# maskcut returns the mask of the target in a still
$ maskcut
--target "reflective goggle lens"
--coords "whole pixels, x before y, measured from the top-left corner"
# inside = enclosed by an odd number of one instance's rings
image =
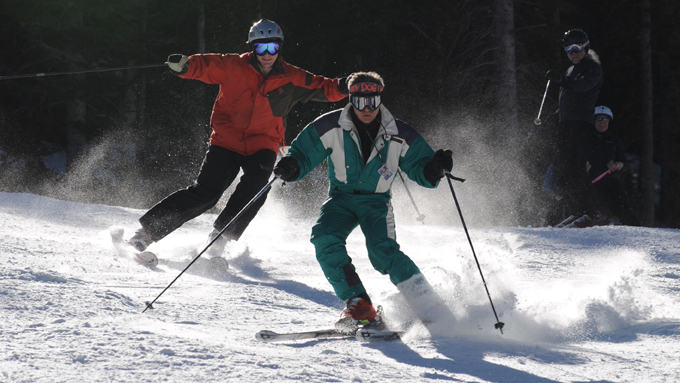
[[[267,43],[254,43],[254,49],[256,54],[259,55],[264,55],[266,51],[267,52],[268,52],[272,55],[273,55],[277,54],[280,48],[280,47],[279,43],[273,42],[269,42]]]
[[[376,109],[380,106],[381,102],[381,96],[379,95],[361,96],[363,95],[350,95],[350,101],[353,106],[360,111],[364,110],[367,107],[372,111]]]
[[[576,52],[580,52],[583,50],[583,46],[580,44],[572,44],[564,47],[566,53],[570,54]]]

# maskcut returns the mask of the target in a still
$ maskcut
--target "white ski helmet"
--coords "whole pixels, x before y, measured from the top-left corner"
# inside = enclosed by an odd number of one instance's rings
[[[596,116],[601,114],[608,115],[612,121],[613,119],[613,114],[609,107],[603,106],[599,106],[595,108],[594,116],[595,114]]]
[[[248,39],[247,43],[250,44],[257,40],[270,39],[279,39],[282,41],[284,40],[284,36],[281,28],[274,22],[267,19],[262,19],[255,23],[254,23],[250,30],[248,35]]]

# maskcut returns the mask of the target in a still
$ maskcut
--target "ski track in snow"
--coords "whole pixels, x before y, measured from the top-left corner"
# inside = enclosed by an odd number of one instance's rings
[[[362,344],[354,340],[332,340],[276,344],[258,343],[253,334],[264,329],[282,332],[329,328],[343,309],[322,274],[308,239],[314,219],[289,219],[275,200],[268,202],[239,242],[229,246],[230,271],[219,275],[211,271],[207,260],[199,259],[146,313],[141,312],[197,254],[211,229],[212,215],[201,216],[150,248],[160,256],[159,268],[149,269],[114,251],[107,228],[116,224],[134,231],[142,210],[67,202],[26,194],[0,193],[0,382],[165,382],[264,382],[287,381],[334,382],[439,381],[476,382],[680,382],[680,305],[680,230],[608,226],[584,229],[468,227],[494,306],[505,326],[503,335],[493,327],[496,321],[462,227],[398,223],[397,231],[402,250],[414,259],[456,318],[454,323],[427,330],[421,325],[414,326],[400,342]],[[413,314],[399,308],[401,300],[388,278],[374,271],[367,260],[363,237],[357,230],[348,238],[349,253],[375,302],[383,305],[388,319],[397,324],[409,321]]]

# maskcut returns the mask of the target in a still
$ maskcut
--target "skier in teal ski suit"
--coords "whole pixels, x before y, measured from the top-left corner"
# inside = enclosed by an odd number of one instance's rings
[[[328,160],[329,196],[322,206],[318,219],[312,230],[311,241],[315,245],[317,259],[327,279],[333,287],[337,296],[348,304],[342,318],[351,317],[355,324],[375,320],[376,312],[346,250],[346,238],[359,225],[365,236],[369,259],[374,268],[381,273],[389,275],[391,282],[398,286],[421,272],[411,259],[401,251],[396,236],[390,189],[400,169],[413,181],[427,188],[435,188],[446,171],[452,168],[451,152],[440,150],[436,153],[412,126],[395,118],[380,101],[384,83],[379,74],[372,72],[358,72],[349,79],[350,103],[342,109],[322,115],[307,126],[292,143],[288,155],[280,160],[273,172],[284,181],[296,181],[303,178],[324,161]]]

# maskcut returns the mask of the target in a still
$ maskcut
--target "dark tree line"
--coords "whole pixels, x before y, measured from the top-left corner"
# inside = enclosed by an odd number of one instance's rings
[[[0,0],[0,76],[162,64],[170,53],[245,52],[248,27],[261,17],[271,18],[283,27],[286,39],[282,56],[290,63],[329,77],[339,77],[358,70],[378,70],[387,80],[386,104],[405,120],[413,123],[435,146],[453,148],[457,161],[479,177],[488,190],[503,190],[513,196],[513,213],[495,224],[540,224],[541,183],[551,155],[550,114],[557,109],[557,89],[550,88],[543,113],[544,125],[533,125],[545,87],[544,73],[549,69],[565,70],[569,65],[559,42],[567,29],[584,28],[601,59],[606,81],[598,103],[611,107],[616,117],[611,128],[622,138],[633,161],[629,190],[646,225],[680,227],[680,140],[677,127],[680,84],[680,45],[679,6],[671,0],[535,1],[488,0],[474,1],[285,1],[263,0],[248,2],[205,0],[201,2],[137,0]],[[193,180],[208,143],[210,110],[218,89],[198,82],[177,79],[161,67],[0,81],[0,191],[27,191],[82,201],[145,207]],[[297,107],[289,117],[288,141],[315,116],[343,105],[310,103]],[[504,197],[492,203],[507,205]]]

